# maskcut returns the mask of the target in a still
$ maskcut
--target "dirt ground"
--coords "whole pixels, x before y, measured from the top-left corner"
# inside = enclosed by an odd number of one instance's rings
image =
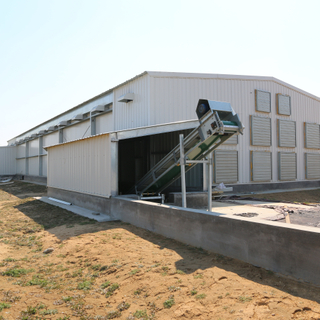
[[[282,277],[271,272],[234,259],[183,244],[122,222],[111,222],[97,223],[54,206],[35,200],[32,196],[45,195],[46,187],[20,182],[12,184],[0,187],[0,319],[141,319],[145,320],[150,319],[231,319],[235,320],[256,319],[320,319],[320,288]],[[320,197],[306,191],[301,202],[316,202]],[[291,200],[300,201],[297,194],[290,193]],[[276,194],[280,201],[287,200],[287,195]]]

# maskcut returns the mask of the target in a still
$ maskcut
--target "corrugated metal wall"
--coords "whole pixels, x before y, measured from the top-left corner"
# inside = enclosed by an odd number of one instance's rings
[[[115,131],[125,129],[135,128],[144,126],[148,126],[150,123],[149,117],[150,109],[149,95],[150,93],[149,77],[147,74],[141,77],[140,77],[133,81],[127,83],[119,87],[114,90],[114,100],[113,113],[114,129]],[[134,101],[126,103],[122,102],[118,102],[119,97],[120,97],[127,93],[134,93]]]
[[[28,170],[28,174],[34,176],[39,176],[39,158],[37,157],[33,157],[28,159],[29,168]]]
[[[47,176],[47,156],[43,156],[42,159],[42,176]]]
[[[37,138],[35,139],[30,141],[29,144],[29,156],[32,156],[39,155],[39,139]]]
[[[239,136],[238,144],[232,143],[223,145],[218,149],[238,151],[239,168],[238,166],[239,183],[251,183],[250,152],[271,152],[272,182],[279,182],[278,172],[279,168],[278,152],[292,152],[297,154],[297,181],[305,180],[305,137],[315,139],[308,148],[313,148],[315,153],[320,154],[320,133],[318,129],[311,134],[305,133],[304,122],[319,125],[320,121],[320,100],[307,94],[300,90],[277,80],[241,76],[161,73],[148,73],[114,89],[114,94],[108,94],[108,103],[112,102],[114,96],[113,112],[96,118],[97,133],[108,131],[109,125],[115,130],[127,129],[168,123],[176,121],[191,120],[196,118],[195,109],[199,98],[222,101],[228,101],[239,115],[245,127],[244,136]],[[271,119],[271,145],[255,145],[251,143],[250,124],[250,116]],[[284,145],[279,147],[278,141],[279,137],[277,128],[279,120],[288,120],[296,122],[296,147],[291,147]],[[67,140],[82,138],[85,124],[79,124],[63,130]],[[270,112],[264,112],[268,109],[256,107],[256,90],[260,91],[270,100],[271,106]],[[59,136],[57,132],[43,136],[43,146],[54,145],[59,142]],[[135,95],[133,102],[125,103],[116,102],[119,96],[132,91]],[[25,144],[18,147],[17,158],[26,156]],[[36,142],[29,141],[29,155],[36,154]],[[17,170],[23,171],[27,161],[18,159]],[[89,103],[85,108],[89,109],[97,105],[98,100]],[[45,171],[45,160],[43,160],[42,170]],[[80,112],[78,110],[74,110],[75,115]],[[260,107],[263,100],[260,96]]]
[[[0,175],[11,175],[16,174],[16,160],[15,162],[17,151],[16,147],[0,147]]]
[[[112,112],[110,112],[103,115],[96,117],[96,133],[99,134],[104,133],[111,132],[114,130],[113,121],[113,116]]]
[[[105,197],[111,195],[111,175],[110,136],[107,134],[59,145],[48,148],[48,174],[47,183],[49,187],[58,188],[83,193],[101,196]]]
[[[278,119],[278,146],[281,147],[290,147],[292,148],[296,147],[296,123],[295,121],[285,120]]]
[[[320,179],[320,154],[310,153],[305,153],[305,169],[306,179]]]
[[[296,179],[297,175],[296,154],[297,153],[279,152],[278,153],[278,166],[279,170],[278,179],[282,181],[292,181]]]
[[[44,147],[47,146],[53,145],[59,143],[59,132],[57,131],[52,133],[51,133],[47,135],[43,136],[43,145]]]
[[[16,163],[17,167],[17,172],[15,173],[23,175],[26,174],[26,160],[24,159],[18,159]]]
[[[86,121],[84,121],[72,126],[64,128],[63,131],[63,142],[66,142],[84,138],[89,136],[91,135],[90,126],[90,121],[88,120]]]
[[[202,76],[183,74],[179,75],[158,73],[150,76],[150,125],[183,120],[196,119],[195,109],[199,98],[221,101],[229,101],[245,126],[244,135],[239,137],[239,142],[237,146],[223,145],[218,149],[229,150],[239,150],[239,183],[251,183],[250,151],[266,151],[272,153],[272,182],[278,182],[278,152],[295,152],[297,156],[297,180],[305,180],[304,137],[304,122],[320,123],[320,101],[299,90],[280,82],[269,80],[250,79],[249,77],[226,76]],[[271,118],[271,146],[253,146],[250,142],[250,115]],[[296,148],[278,147],[277,119],[296,121]],[[271,113],[256,111],[255,102],[255,89],[270,92],[271,102]],[[291,115],[281,115],[277,114],[276,97],[279,94],[290,96],[291,102]]]

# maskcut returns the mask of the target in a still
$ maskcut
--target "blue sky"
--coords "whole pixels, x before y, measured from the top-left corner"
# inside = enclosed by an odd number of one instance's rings
[[[156,71],[189,72],[273,76],[320,97],[319,59],[320,55],[319,33],[320,29],[320,0],[295,1],[217,0],[164,0],[160,1],[144,0],[120,0],[114,1],[104,0],[0,0],[0,107],[1,113],[0,146],[6,145],[9,139],[102,92],[147,70]]]

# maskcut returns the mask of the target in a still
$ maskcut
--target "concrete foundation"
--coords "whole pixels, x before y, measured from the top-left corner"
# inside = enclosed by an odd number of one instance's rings
[[[115,218],[179,241],[217,253],[241,260],[296,279],[306,281],[316,285],[320,285],[320,275],[319,271],[320,259],[320,232],[319,228],[283,224],[271,221],[261,222],[253,221],[249,218],[233,217],[215,213],[210,213],[203,210],[189,209],[124,198],[124,197],[103,198],[50,188],[47,195],[92,209],[109,214]]]
[[[31,182],[40,184],[47,185],[47,177],[43,176],[39,176],[23,175],[15,175],[14,178],[14,180],[24,180],[28,182]]]
[[[225,185],[228,186],[233,187],[233,192],[231,193],[249,193],[253,192],[255,193],[275,190],[273,191],[282,190],[298,189],[309,188],[320,188],[320,181],[318,180],[312,180],[308,181],[302,181],[271,183],[257,183],[245,184],[241,184]]]

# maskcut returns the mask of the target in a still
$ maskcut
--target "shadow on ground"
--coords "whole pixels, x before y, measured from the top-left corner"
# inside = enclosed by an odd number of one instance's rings
[[[13,206],[26,216],[32,219],[35,223],[62,240],[67,238],[61,238],[59,233],[55,231],[55,227],[66,226],[83,225],[83,228],[78,228],[76,234],[71,234],[74,236],[120,228],[128,231],[145,240],[158,246],[160,250],[166,249],[174,251],[182,258],[174,263],[177,270],[181,270],[187,274],[190,274],[200,269],[203,270],[210,268],[217,267],[236,274],[241,277],[259,284],[273,287],[277,289],[298,297],[315,301],[320,303],[320,288],[276,275],[271,272],[240,261],[217,254],[208,252],[200,248],[193,247],[134,226],[130,224],[122,222],[107,222],[99,223],[94,220],[79,216],[73,213],[55,206],[33,199],[25,199],[22,195],[27,193],[23,185],[19,184],[17,186],[13,185],[0,188],[7,193],[11,193],[19,198],[24,199],[21,203]],[[28,192],[43,190],[43,186],[27,186]]]

